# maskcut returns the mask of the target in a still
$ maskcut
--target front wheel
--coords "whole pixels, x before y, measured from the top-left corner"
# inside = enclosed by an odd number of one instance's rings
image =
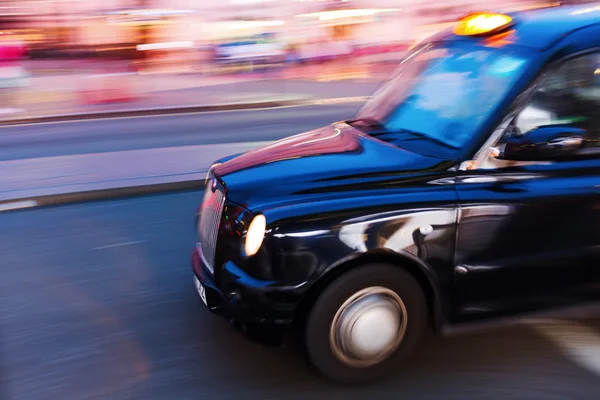
[[[327,286],[317,299],[308,316],[305,329],[305,346],[308,358],[315,368],[328,378],[341,383],[360,383],[380,378],[417,348],[426,331],[428,318],[427,303],[420,285],[412,275],[403,269],[383,264],[372,264],[359,267],[344,274]]]

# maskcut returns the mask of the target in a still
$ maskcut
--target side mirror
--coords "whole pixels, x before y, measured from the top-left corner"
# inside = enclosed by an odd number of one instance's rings
[[[505,145],[498,152],[498,159],[514,161],[552,161],[573,156],[576,152],[582,148],[585,143],[586,131],[581,129],[563,126],[544,126],[535,129],[522,136],[515,136],[508,138]]]

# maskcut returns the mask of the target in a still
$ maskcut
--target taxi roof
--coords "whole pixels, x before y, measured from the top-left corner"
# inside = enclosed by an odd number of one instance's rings
[[[600,3],[557,7],[518,12],[507,14],[515,19],[510,38],[505,38],[514,44],[540,50],[544,50],[566,35],[579,29],[596,24],[600,24]],[[481,39],[454,35],[451,28],[433,37],[432,41],[444,40],[453,41]]]

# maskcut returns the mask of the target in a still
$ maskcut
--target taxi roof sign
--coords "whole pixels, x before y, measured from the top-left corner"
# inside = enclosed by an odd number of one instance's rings
[[[513,18],[505,14],[487,13],[473,13],[464,17],[458,21],[453,30],[456,35],[465,36],[473,36],[490,35],[498,32],[506,28],[512,24]]]

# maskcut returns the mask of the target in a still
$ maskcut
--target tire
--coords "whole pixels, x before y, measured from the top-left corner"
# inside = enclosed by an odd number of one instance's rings
[[[386,264],[371,264],[358,267],[345,273],[329,284],[322,292],[313,305],[306,320],[304,335],[304,348],[309,361],[317,371],[334,382],[345,384],[350,383],[364,383],[380,379],[390,372],[418,348],[427,331],[428,323],[428,310],[426,298],[421,287],[415,278],[406,270]],[[384,351],[375,357],[371,351],[365,362],[364,348],[378,342],[370,337],[377,338],[395,337],[393,343],[385,341]],[[367,313],[354,310],[384,310],[383,308],[373,308],[374,301],[386,306],[384,313],[375,314],[371,311],[370,316],[379,315],[367,321]],[[382,315],[389,317],[396,314],[396,302],[400,315],[405,314],[404,322],[382,319]],[[343,329],[332,329],[335,320],[335,326],[351,327],[351,332],[361,332],[354,335],[342,335]],[[362,359],[349,354],[348,348],[354,348],[363,353]],[[372,330],[376,321],[385,321],[380,324],[385,329],[376,333]],[[360,314],[364,316],[362,324],[357,324],[352,317]],[[356,301],[353,307],[344,307],[352,298]],[[352,337],[366,340],[358,341],[338,339]],[[353,343],[364,343],[355,347]],[[369,328],[361,331],[360,326]],[[366,297],[356,298],[359,294]]]

